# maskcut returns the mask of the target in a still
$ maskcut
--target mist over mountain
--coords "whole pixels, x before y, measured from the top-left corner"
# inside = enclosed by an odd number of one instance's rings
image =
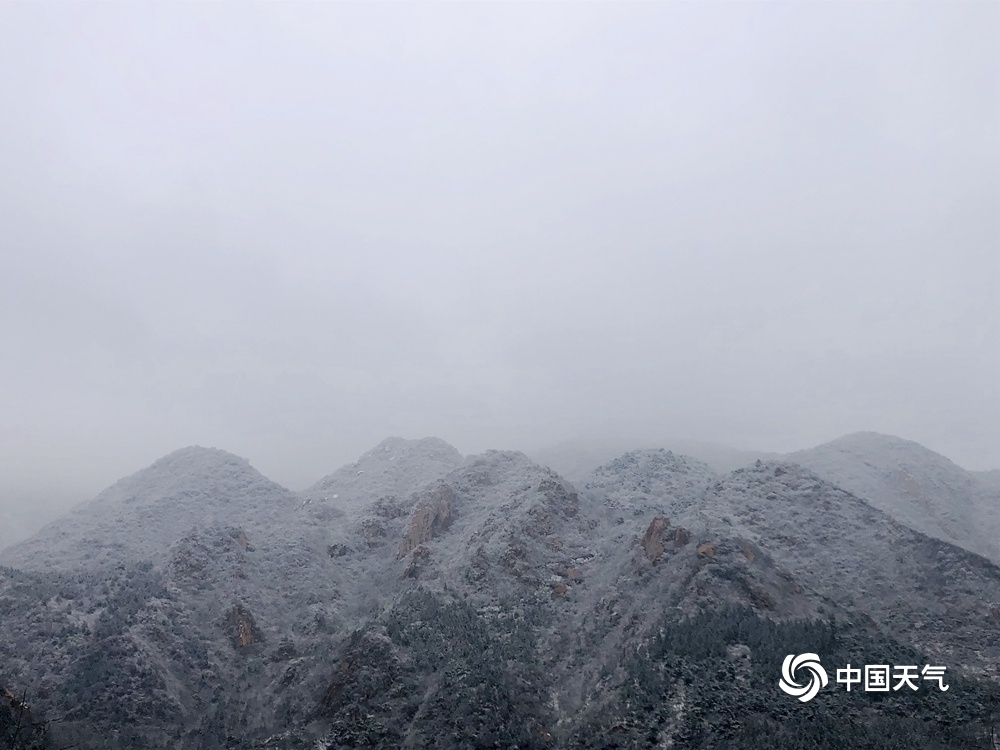
[[[0,750],[1000,750],[1000,71],[998,2],[756,2],[0,3]]]
[[[0,550],[27,538],[49,523],[62,516],[81,499],[87,499],[86,495],[79,496],[73,493],[42,488],[30,491],[22,489],[9,491],[0,496]]]
[[[353,463],[344,466],[320,480],[301,494],[308,500],[338,501],[334,505],[355,505],[374,499],[372,495],[406,494],[416,486],[430,482],[462,464],[464,459],[457,449],[437,437],[411,440],[394,437],[384,440]]]
[[[541,463],[551,467],[572,481],[580,481],[596,468],[609,462],[627,452],[636,450],[637,446],[626,440],[585,441],[578,440],[563,442],[529,451],[530,455]],[[700,460],[717,472],[727,472],[750,464],[759,459],[769,459],[781,457],[779,453],[737,449],[722,444],[691,440],[670,439],[652,442],[651,446],[658,450],[668,450]]]
[[[1000,469],[995,469],[987,471],[973,472],[974,475],[989,486],[996,489],[1000,489]]]
[[[218,449],[187,447],[169,454],[145,469],[114,484],[91,501],[48,525],[30,539],[0,553],[3,563],[31,569],[52,568],[71,571],[82,566],[101,568],[144,560],[162,563],[171,544],[189,530],[222,525],[245,525],[254,530],[274,524],[299,504],[294,494],[265,478],[245,460]]]
[[[808,468],[824,478],[853,493],[907,526],[934,537],[945,540],[1000,561],[1000,488],[993,479],[993,472],[968,472],[946,458],[914,442],[876,433],[867,432],[852,434],[812,449],[789,454],[787,458]]]
[[[40,742],[79,743],[84,749],[377,747],[678,748],[761,747],[966,748],[985,742],[1000,693],[1000,567],[972,550],[915,527],[928,522],[927,497],[985,511],[984,497],[951,462],[917,445],[886,436],[854,435],[816,449],[727,471],[667,449],[630,450],[594,468],[575,484],[518,452],[496,451],[465,457],[442,440],[389,438],[299,494],[281,488],[234,455],[215,449],[185,448],[122,480],[29,539],[0,553],[0,681],[16,698],[0,725],[25,701]],[[786,653],[821,653],[824,663],[931,663],[947,665],[950,690],[873,696],[830,686],[806,707],[778,690],[777,679]],[[920,478],[922,491],[870,498],[805,468],[818,456],[852,480],[865,467],[869,495],[899,476]]]

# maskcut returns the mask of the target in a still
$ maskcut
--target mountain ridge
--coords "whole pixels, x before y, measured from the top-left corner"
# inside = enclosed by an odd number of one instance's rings
[[[848,490],[912,528],[1000,561],[1000,486],[992,486],[975,473],[967,471],[945,457],[914,442],[893,436],[870,432],[861,432],[847,435],[811,449],[788,454],[787,459],[803,465],[829,481]]]
[[[171,543],[192,528],[223,523],[239,525],[259,513],[264,521],[271,520],[296,503],[294,494],[260,474],[247,460],[218,449],[189,446],[170,453],[137,472],[116,482],[89,501],[79,505],[26,540],[0,551],[0,564],[38,569],[51,568],[68,569],[79,566],[108,566],[124,560],[162,559]],[[52,548],[62,549],[62,556],[53,556]],[[132,534],[121,534],[125,527],[134,529]],[[74,538],[76,543],[68,547],[64,541]]]
[[[515,450],[463,457],[444,441],[389,438],[302,493],[292,493],[260,475],[243,459],[213,449],[183,448],[113,485],[87,507],[93,522],[68,524],[35,540],[26,570],[0,568],[0,682],[37,697],[39,715],[59,717],[59,739],[105,750],[390,747],[596,748],[662,746],[682,748],[800,747],[805,738],[855,736],[854,748],[968,747],[986,735],[990,695],[999,698],[1000,568],[982,556],[914,530],[863,498],[788,460],[760,461],[728,473],[666,450],[629,451],[595,469],[578,485]],[[860,656],[947,664],[956,691],[866,703],[830,687],[806,714],[776,688],[781,659],[792,649],[857,662]]]

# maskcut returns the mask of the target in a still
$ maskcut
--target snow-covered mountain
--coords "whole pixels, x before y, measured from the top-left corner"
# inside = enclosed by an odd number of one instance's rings
[[[305,499],[332,503],[337,506],[359,505],[380,497],[405,494],[417,487],[431,482],[463,463],[464,458],[453,446],[437,438],[410,440],[394,437],[385,440],[354,462],[344,466],[323,478],[302,493]]]
[[[852,434],[811,449],[789,454],[788,459],[809,469],[825,479],[854,494],[906,525],[925,534],[950,542],[1000,561],[1000,487],[989,480],[992,474],[967,471],[946,458],[914,442],[872,432]]]
[[[526,452],[536,461],[551,468],[573,482],[582,482],[595,469],[626,453],[639,449],[652,450],[666,450],[698,460],[718,472],[727,472],[751,464],[757,460],[768,460],[782,458],[779,453],[744,450],[717,443],[693,440],[670,439],[650,442],[643,448],[623,439],[608,440],[577,440],[539,447]]]
[[[28,540],[0,552],[0,564],[33,570],[52,569],[66,570],[112,566],[120,563],[147,560],[157,563],[164,561],[172,544],[190,531],[216,526],[244,527],[254,530],[276,524],[300,503],[293,493],[266,478],[250,466],[248,461],[218,449],[187,447],[171,453],[141,471],[117,482],[88,503],[78,506],[67,515],[49,524]]]
[[[790,461],[760,461],[728,473],[667,450],[629,451],[596,468],[575,485],[522,453],[496,450],[465,458],[443,441],[389,439],[301,494],[292,493],[261,476],[247,462],[222,451],[188,447],[121,481],[4,556],[0,576],[0,682],[29,699],[37,717],[56,717],[53,742],[96,748],[520,748],[971,747],[988,735],[990,697],[999,695],[1000,569],[982,556],[919,532],[888,511]],[[829,688],[807,709],[778,690],[776,676],[786,653],[820,652],[828,664],[871,659],[948,665],[951,692],[894,693],[875,701]]]

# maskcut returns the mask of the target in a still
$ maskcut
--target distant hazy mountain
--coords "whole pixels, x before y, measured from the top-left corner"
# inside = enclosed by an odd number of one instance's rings
[[[578,482],[586,478],[596,468],[627,452],[635,450],[639,447],[625,440],[581,440],[567,441],[554,445],[542,447],[527,452],[533,459],[552,468],[571,481]],[[667,450],[697,459],[710,467],[715,471],[726,472],[751,464],[755,461],[781,458],[780,454],[739,449],[717,443],[676,439],[667,439],[648,444],[647,449]]]
[[[995,483],[995,472],[968,472],[942,456],[914,442],[876,433],[867,432],[849,435],[812,449],[789,454],[788,459],[808,468],[829,481],[853,493],[907,526],[934,537],[945,540],[1000,561],[1000,484]]]
[[[300,494],[290,493],[226,452],[189,447],[126,479],[5,555],[0,575],[0,684],[27,698],[36,717],[51,718],[56,743],[97,750],[166,748],[540,748],[967,748],[987,745],[1000,661],[1000,569],[983,557],[912,530],[880,509],[796,464],[767,461],[722,474],[701,461],[664,450],[629,451],[592,470],[577,486],[521,453],[492,451],[465,459],[441,440],[390,439]],[[848,663],[946,664],[951,689],[869,695],[831,686],[806,706],[778,690],[777,679],[786,654],[818,652],[829,669]]]
[[[463,457],[453,446],[437,438],[410,440],[393,437],[385,440],[351,464],[346,465],[322,479],[301,494],[304,498],[344,506],[361,503],[383,496],[407,493],[420,486],[436,479],[463,463]]]
[[[64,491],[32,492],[22,490],[0,493],[0,550],[28,538],[47,524],[66,514],[80,499]]]
[[[0,552],[0,563],[32,570],[51,568],[65,570],[106,566],[141,560],[164,561],[172,544],[192,530],[216,526],[264,526],[277,523],[300,503],[294,494],[264,477],[245,460],[221,450],[189,447],[171,453],[145,469],[114,484],[89,503],[79,506],[66,516],[54,521],[28,540]]]
[[[977,478],[988,486],[1000,490],[1000,469],[996,469],[992,470],[971,472]]]

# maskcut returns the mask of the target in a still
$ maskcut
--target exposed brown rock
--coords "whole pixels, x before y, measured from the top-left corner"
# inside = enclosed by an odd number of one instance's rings
[[[710,543],[706,543],[699,546],[697,550],[698,555],[708,557],[714,557],[716,553],[716,546]]]
[[[679,548],[684,546],[690,542],[691,538],[690,532],[685,527],[676,527],[674,534],[674,543],[675,547]]]
[[[236,646],[241,649],[245,649],[255,644],[259,639],[259,633],[251,612],[240,604],[236,604],[228,612],[226,621]]]
[[[582,571],[575,567],[567,565],[563,565],[554,569],[557,575],[568,580],[569,581],[577,583],[582,581],[584,577]]]
[[[656,516],[652,520],[647,529],[642,540],[642,545],[645,551],[646,557],[651,561],[655,563],[661,558],[664,552],[663,535],[670,525],[670,520],[663,516]]]
[[[453,519],[453,508],[456,498],[454,491],[448,485],[442,484],[422,495],[417,501],[405,534],[400,543],[397,559],[401,559],[421,545],[430,541],[437,535],[447,530]]]
[[[568,586],[565,582],[561,582],[552,587],[551,598],[554,599],[563,598],[568,590]]]
[[[752,548],[749,544],[745,543],[742,546],[741,551],[744,556],[747,560],[752,562],[755,558],[755,554]]]
[[[242,528],[233,529],[232,535],[244,552],[248,551],[249,547],[249,540],[245,532]]]
[[[549,537],[546,541],[546,546],[552,551],[561,551],[563,544],[561,538],[557,537]]]
[[[424,562],[430,557],[430,551],[425,545],[418,545],[411,553],[410,558],[401,578],[418,578]]]

